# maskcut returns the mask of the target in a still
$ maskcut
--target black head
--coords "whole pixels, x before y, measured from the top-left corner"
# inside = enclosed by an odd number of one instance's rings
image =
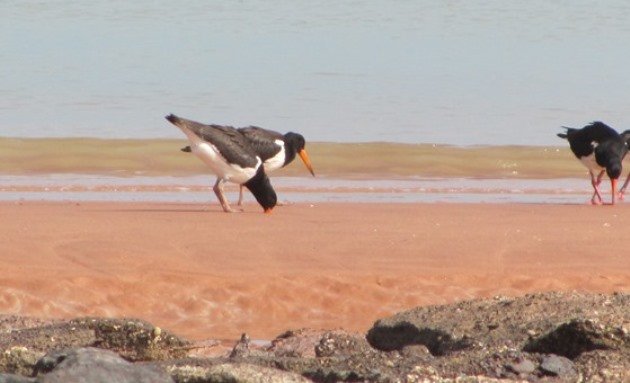
[[[308,155],[305,149],[305,140],[303,136],[297,133],[289,132],[284,135],[285,151],[285,161],[283,166],[285,166],[294,160],[297,154],[299,155],[307,168],[312,175],[315,176],[313,168]]]
[[[611,179],[615,179],[619,178],[622,172],[622,162],[628,151],[628,148],[625,142],[620,138],[608,140],[602,143],[595,148],[595,152],[596,160],[601,166],[605,167],[607,175]]]
[[[305,140],[303,136],[297,133],[289,132],[284,135],[285,151],[286,155],[285,166],[291,162],[295,159],[296,154],[305,148]]]
[[[270,212],[272,208],[276,206],[277,202],[277,197],[268,177],[264,171],[264,167],[259,165],[256,175],[243,185],[250,190],[258,202],[263,208],[265,212]]]
[[[620,177],[622,172],[622,168],[621,161],[615,161],[617,162],[610,163],[606,168],[606,172],[609,178],[612,179],[616,179]]]

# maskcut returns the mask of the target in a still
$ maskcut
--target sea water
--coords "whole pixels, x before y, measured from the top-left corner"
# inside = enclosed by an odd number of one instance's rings
[[[207,1],[197,0],[169,1],[5,0],[0,2],[0,115],[0,136],[31,137],[176,138],[182,134],[162,118],[170,112],[204,122],[239,126],[257,125],[281,131],[300,131],[309,141],[435,143],[462,145],[562,145],[555,135],[561,125],[580,126],[598,118],[621,130],[630,128],[630,49],[630,3],[619,0],[597,2],[580,0],[542,1],[417,1],[227,0]]]

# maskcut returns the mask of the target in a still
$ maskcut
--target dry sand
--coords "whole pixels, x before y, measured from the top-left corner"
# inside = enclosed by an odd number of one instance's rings
[[[215,205],[147,203],[104,203],[0,202],[0,312],[47,317],[106,316],[142,318],[190,339],[235,339],[244,331],[255,339],[270,339],[285,330],[304,327],[366,331],[377,318],[420,305],[446,303],[462,299],[554,290],[576,290],[597,292],[630,291],[630,259],[625,248],[625,233],[630,232],[630,203],[613,206],[492,204],[302,204],[276,208],[272,215],[261,214],[259,206],[247,205],[244,214],[225,214]]]

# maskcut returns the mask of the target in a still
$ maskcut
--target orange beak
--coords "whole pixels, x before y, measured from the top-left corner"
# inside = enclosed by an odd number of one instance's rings
[[[614,206],[615,202],[615,199],[617,191],[617,179],[611,179],[612,195],[612,203]]]
[[[315,176],[310,160],[307,153],[305,149],[301,149],[298,153],[305,165],[313,176]]]

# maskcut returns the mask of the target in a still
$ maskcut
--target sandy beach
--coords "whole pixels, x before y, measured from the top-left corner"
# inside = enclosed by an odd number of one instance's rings
[[[255,339],[271,339],[285,330],[305,327],[365,331],[380,317],[420,305],[448,303],[463,299],[499,295],[516,296],[531,292],[558,290],[574,290],[596,292],[630,291],[630,259],[625,252],[623,239],[630,225],[630,205],[607,206],[512,204],[412,204],[308,203],[279,207],[270,215],[262,214],[258,205],[248,204],[242,214],[225,214],[214,204],[61,202],[2,202],[0,226],[0,312],[55,318],[85,316],[138,317],[192,339],[235,339],[244,331]]]

